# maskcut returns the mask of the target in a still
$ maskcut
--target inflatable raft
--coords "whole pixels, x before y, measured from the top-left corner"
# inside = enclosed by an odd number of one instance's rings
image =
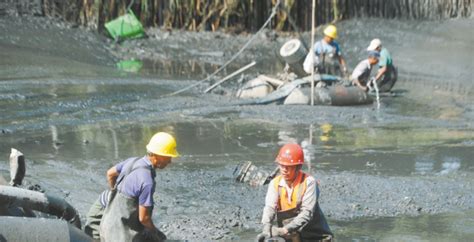
[[[275,90],[273,84],[267,83],[260,77],[260,79],[255,79],[251,81],[238,92],[238,97],[248,99],[238,103],[241,105],[259,105],[273,103],[289,105],[293,105],[297,104],[304,105],[310,104],[311,96],[310,80],[306,78],[304,79],[298,79],[291,82],[280,84]],[[329,105],[338,106],[365,105],[373,102],[373,98],[366,92],[357,87],[353,86],[344,85],[339,77],[330,75],[318,75],[318,82],[321,82],[314,89],[314,101],[315,105]]]

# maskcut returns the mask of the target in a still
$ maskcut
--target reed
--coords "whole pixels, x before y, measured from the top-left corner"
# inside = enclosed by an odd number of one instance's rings
[[[145,26],[152,26],[199,31],[208,30],[212,31],[221,30],[229,30],[254,31],[258,29],[269,15],[277,0],[62,0],[41,0],[44,15],[60,18],[95,28],[103,29],[104,23],[113,19],[124,13],[128,5],[134,1],[131,8]],[[459,17],[470,17],[474,6],[474,0],[396,0],[392,1],[382,0],[316,0],[316,25],[357,17],[369,17],[415,19],[441,19]],[[307,31],[311,29],[311,0],[281,0],[285,12],[281,8],[271,25],[272,29],[288,31],[295,29],[291,25],[296,25],[300,30]],[[17,0],[21,2],[29,0]],[[14,4],[14,0],[9,0]],[[294,23],[290,24],[291,19]]]

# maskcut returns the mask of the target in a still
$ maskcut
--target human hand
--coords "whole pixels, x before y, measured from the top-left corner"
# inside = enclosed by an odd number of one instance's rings
[[[259,242],[264,242],[266,238],[267,239],[271,237],[270,236],[269,234],[266,234],[262,232],[263,233],[258,234],[256,238],[256,241]]]
[[[272,237],[272,233],[271,235],[272,229],[272,225],[270,224],[264,224],[262,229],[262,233],[258,234],[256,238],[257,241],[259,242],[263,242],[265,239],[270,238]]]
[[[345,76],[348,75],[348,70],[346,66],[345,65],[342,67],[342,71]]]
[[[371,77],[368,83],[372,86],[376,84],[376,78],[375,77]]]

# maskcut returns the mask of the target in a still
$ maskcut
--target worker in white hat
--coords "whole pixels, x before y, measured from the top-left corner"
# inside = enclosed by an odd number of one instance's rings
[[[389,52],[386,48],[382,47],[382,43],[380,39],[376,38],[371,41],[369,47],[368,45],[367,51],[376,51],[380,53],[380,56],[378,64],[379,69],[375,77],[375,79],[379,88],[379,91],[383,92],[387,92],[392,88],[395,83],[397,79],[397,71],[393,64],[392,58]]]

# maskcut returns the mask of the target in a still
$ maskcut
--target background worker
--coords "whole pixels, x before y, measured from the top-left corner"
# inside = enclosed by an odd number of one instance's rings
[[[279,236],[289,240],[295,239],[297,241],[331,241],[332,237],[332,233],[320,208],[318,200],[319,196],[319,189],[318,184],[312,176],[301,171],[302,166],[304,163],[304,156],[302,148],[297,144],[286,144],[280,150],[276,160],[279,165],[280,174],[270,182],[267,193],[262,218],[263,228],[262,233],[257,236],[257,241],[263,241],[269,237]],[[275,221],[278,225],[272,225]]]
[[[342,53],[338,43],[334,40],[337,39],[337,28],[333,25],[329,25],[323,30],[324,35],[323,39],[315,43],[313,49],[315,56],[315,62],[313,63],[311,59],[311,52],[307,55],[303,65],[305,70],[308,74],[311,73],[311,68],[317,68],[319,73],[324,74],[328,74],[345,76],[347,73],[347,68],[345,60],[342,55]]]
[[[389,52],[386,48],[382,47],[382,43],[380,39],[376,38],[371,41],[367,49],[369,51],[376,51],[380,53],[380,58],[378,64],[379,68],[375,78],[377,82],[380,91],[385,92],[389,91],[395,83],[397,79],[397,71],[393,64],[392,58]]]
[[[161,241],[166,239],[165,235],[157,229],[152,220],[152,212],[154,203],[153,196],[155,189],[155,169],[163,169],[170,163],[172,158],[178,156],[176,149],[176,142],[174,137],[167,133],[159,132],[152,137],[146,147],[147,151],[147,155],[140,157],[130,158],[114,166],[107,171],[107,178],[109,187],[112,191],[103,193],[89,211],[85,229],[87,233],[97,239],[100,231],[100,241],[141,241],[146,239],[150,239],[154,241]]]
[[[359,62],[359,63],[355,68],[352,73],[351,78],[352,84],[360,88],[365,91],[369,90],[368,84],[372,68],[372,67],[378,63],[380,55],[377,51],[369,51],[368,54],[368,58]]]

